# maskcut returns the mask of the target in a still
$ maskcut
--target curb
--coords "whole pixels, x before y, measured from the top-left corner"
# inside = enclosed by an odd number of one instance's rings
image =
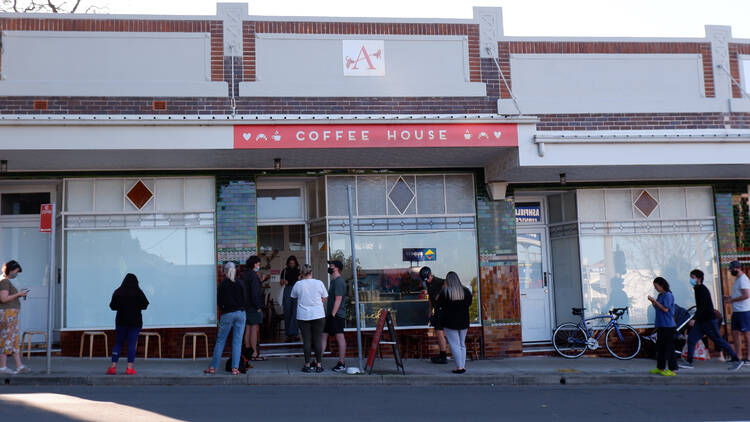
[[[538,386],[565,385],[582,386],[617,385],[677,385],[684,386],[723,385],[750,385],[750,375],[729,374],[725,375],[679,375],[675,377],[611,374],[564,374],[546,373],[542,374],[497,375],[406,375],[384,374],[347,376],[339,375],[323,375],[305,376],[285,374],[234,376],[225,375],[188,377],[182,376],[61,376],[29,375],[0,378],[0,384],[11,386],[50,386],[73,385],[104,386],[208,385],[285,386],[341,386],[360,385],[364,386],[385,385],[447,385]]]

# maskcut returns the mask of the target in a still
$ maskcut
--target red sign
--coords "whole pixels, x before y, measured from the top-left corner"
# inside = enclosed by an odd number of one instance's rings
[[[341,148],[383,148],[406,147],[514,147],[518,145],[517,125],[504,123],[448,124],[432,123],[428,124],[362,124],[262,125],[235,125],[234,130],[234,149]]]
[[[45,233],[50,233],[52,226],[52,217],[53,219],[52,212],[53,214],[52,208],[52,204],[42,204],[40,212],[40,232]]]

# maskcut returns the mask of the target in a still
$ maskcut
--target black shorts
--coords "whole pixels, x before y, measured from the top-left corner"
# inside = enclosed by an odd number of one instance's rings
[[[261,324],[263,320],[263,313],[256,310],[252,310],[254,311],[246,311],[246,325],[250,326],[251,325],[257,325]]]
[[[344,333],[345,323],[345,319],[341,317],[335,316],[326,316],[324,332],[330,335],[336,335],[334,334]]]
[[[430,325],[436,330],[443,330],[444,328],[441,322],[441,318],[439,314],[438,313],[434,313],[430,318]]]

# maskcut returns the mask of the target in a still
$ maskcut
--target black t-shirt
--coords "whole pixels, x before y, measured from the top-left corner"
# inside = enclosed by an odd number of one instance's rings
[[[295,267],[285,267],[282,271],[281,278],[287,281],[287,285],[291,287],[297,282],[299,278],[300,272],[299,268]]]
[[[438,310],[438,297],[443,287],[445,280],[437,277],[433,276],[432,281],[428,285],[428,289],[427,287],[429,298],[430,303],[433,310]]]

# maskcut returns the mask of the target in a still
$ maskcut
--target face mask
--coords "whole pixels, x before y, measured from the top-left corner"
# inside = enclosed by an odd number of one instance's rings
[[[254,267],[253,270],[253,271],[258,272],[259,270],[259,268],[258,267]]]
[[[730,273],[732,276],[737,276],[739,273],[739,271],[735,269],[736,270],[731,270]]]
[[[327,270],[328,274],[332,274],[334,273],[334,269],[330,267]]]
[[[689,281],[692,286],[696,286],[697,285],[697,281],[695,279],[691,278]]]

